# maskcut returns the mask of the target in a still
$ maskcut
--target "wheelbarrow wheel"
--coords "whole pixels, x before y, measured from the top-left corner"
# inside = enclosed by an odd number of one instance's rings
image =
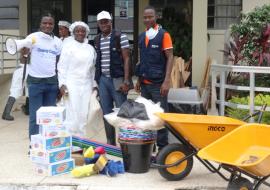
[[[228,190],[251,190],[253,189],[253,185],[248,179],[241,177],[239,177],[235,179],[230,182],[229,183],[227,189]]]
[[[157,158],[157,164],[164,165],[172,164],[182,159],[190,154],[190,151],[182,145],[177,143],[173,143],[175,144],[170,144],[166,146],[158,153]],[[193,166],[193,157],[189,157],[178,165],[166,168],[158,168],[158,170],[161,176],[170,181],[175,181],[180,180],[187,176],[190,173]]]

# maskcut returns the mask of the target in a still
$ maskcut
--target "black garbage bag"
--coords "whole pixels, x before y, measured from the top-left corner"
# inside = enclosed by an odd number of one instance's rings
[[[199,114],[203,115],[207,114],[207,112],[204,108],[202,104],[188,104],[172,103],[168,103],[169,107],[169,112],[176,113],[194,114]]]
[[[134,118],[142,120],[148,120],[149,118],[146,111],[145,106],[144,104],[136,102],[136,101],[129,99],[128,100],[124,102],[120,108],[119,112],[118,112],[117,116],[125,118],[130,118],[128,119]]]

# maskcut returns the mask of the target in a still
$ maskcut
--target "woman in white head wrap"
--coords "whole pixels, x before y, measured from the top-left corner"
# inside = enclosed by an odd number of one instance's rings
[[[89,103],[93,88],[97,87],[94,79],[96,54],[94,48],[90,45],[88,43],[87,37],[89,33],[89,27],[83,22],[79,21],[73,23],[70,27],[70,31],[73,38],[69,43],[63,45],[63,47],[58,65],[58,74],[60,91],[64,98],[64,102],[66,109],[66,126],[72,134],[78,136],[85,137],[86,133],[87,117],[89,109]]]

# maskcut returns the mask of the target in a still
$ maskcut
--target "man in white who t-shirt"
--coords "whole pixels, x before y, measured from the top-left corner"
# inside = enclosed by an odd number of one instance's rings
[[[28,52],[30,52],[30,63],[28,66],[28,74],[27,81],[29,93],[29,139],[33,135],[38,134],[39,130],[38,126],[36,123],[36,111],[42,106],[55,106],[57,97],[58,89],[58,81],[56,73],[56,65],[60,55],[62,46],[62,41],[58,37],[54,36],[52,32],[54,27],[54,18],[49,14],[41,17],[40,27],[40,31],[32,33],[26,37],[32,40],[32,45],[30,49],[24,47],[21,53],[22,57],[27,57]]]

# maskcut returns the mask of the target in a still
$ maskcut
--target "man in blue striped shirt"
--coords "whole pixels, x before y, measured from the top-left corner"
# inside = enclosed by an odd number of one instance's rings
[[[120,107],[124,101],[126,101],[129,88],[130,84],[129,83],[130,79],[129,72],[129,59],[130,53],[128,40],[127,35],[120,32],[112,29],[112,19],[110,14],[106,11],[101,11],[97,16],[97,20],[99,28],[102,32],[94,39],[94,44],[97,52],[96,69],[95,79],[97,82],[99,89],[100,102],[104,115],[111,113],[114,106]],[[116,144],[115,135],[115,129],[105,121],[105,130],[107,139],[107,143],[114,145]]]

